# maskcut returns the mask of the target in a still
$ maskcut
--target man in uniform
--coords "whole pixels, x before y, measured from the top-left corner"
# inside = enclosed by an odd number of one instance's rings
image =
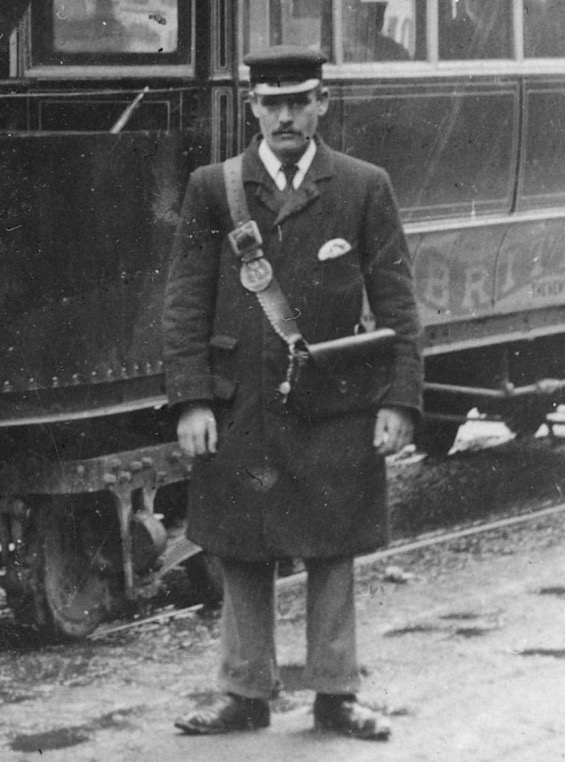
[[[175,724],[188,734],[205,734],[266,727],[270,721],[268,701],[279,688],[274,639],[275,615],[274,584],[278,558],[303,558],[308,574],[305,685],[315,691],[314,718],[316,727],[366,739],[386,739],[390,731],[387,718],[356,700],[360,679],[356,655],[353,558],[357,554],[371,552],[387,541],[385,457],[409,444],[421,404],[421,360],[418,347],[419,330],[408,251],[388,178],[384,170],[329,149],[317,134],[318,119],[328,110],[328,93],[321,82],[323,55],[298,46],[279,46],[245,58],[250,67],[251,107],[261,129],[242,156],[242,181],[249,212],[263,240],[258,284],[251,265],[227,237],[236,224],[230,216],[222,164],[197,169],[190,180],[175,241],[164,309],[165,362],[169,403],[179,408],[178,436],[182,450],[195,457],[190,487],[187,536],[220,559],[224,582],[221,634],[220,696],[210,706],[198,708]],[[301,405],[295,358],[267,295],[277,285],[303,338],[310,344],[353,335],[358,324],[365,290],[377,326],[396,331],[390,363],[359,360],[351,371],[370,369],[370,398],[362,405],[347,378],[326,397]],[[333,410],[329,395],[341,397]]]

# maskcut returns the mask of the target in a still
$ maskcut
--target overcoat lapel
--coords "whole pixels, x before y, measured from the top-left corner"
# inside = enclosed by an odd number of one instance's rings
[[[298,190],[297,190],[289,196],[287,201],[280,210],[274,222],[274,226],[281,224],[287,219],[305,209],[316,199],[320,196],[320,192],[316,184],[312,182],[307,183],[307,177],[305,177],[303,182]]]
[[[244,155],[243,166],[243,178],[244,184],[255,185],[254,195],[256,200],[275,214],[274,227],[281,224],[288,218],[301,212],[310,206],[321,194],[318,182],[331,178],[334,173],[331,153],[321,139],[317,138],[318,149],[311,165],[299,189],[290,195],[286,203],[281,208],[280,198],[273,180],[266,170],[258,154],[259,139],[255,138]]]

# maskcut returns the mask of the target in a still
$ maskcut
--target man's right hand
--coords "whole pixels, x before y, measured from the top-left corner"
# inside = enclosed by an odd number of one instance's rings
[[[177,433],[180,449],[189,456],[202,455],[216,453],[217,449],[217,428],[215,416],[208,405],[201,403],[195,403],[184,409],[180,416],[177,427]]]

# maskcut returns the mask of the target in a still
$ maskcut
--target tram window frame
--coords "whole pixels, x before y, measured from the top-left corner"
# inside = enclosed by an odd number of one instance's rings
[[[324,11],[331,19],[331,30],[325,45],[321,40],[329,59],[327,67],[344,65],[344,19],[346,15],[344,4],[348,0],[328,0],[332,7],[321,12],[321,22]],[[250,35],[250,30],[249,26],[251,14],[249,10],[249,0],[245,0],[240,5],[239,28],[243,31],[239,41],[239,60],[249,51]],[[282,12],[282,4],[281,0],[273,2],[265,4],[258,3],[258,8],[263,8],[263,22],[266,32],[265,36],[270,38],[268,43],[265,38],[264,44],[280,44],[283,40],[279,38],[281,34],[272,34],[270,27],[270,15],[274,12]],[[372,58],[364,62],[352,61],[345,64],[355,66],[360,65],[391,64],[390,60]],[[407,58],[406,60],[397,59],[393,62],[402,66],[416,63],[422,63],[422,58],[416,59]],[[384,38],[390,40],[392,45],[398,43],[391,37],[383,33]],[[303,11],[295,14],[294,19],[305,18]],[[415,3],[414,12],[418,16],[418,10],[421,6],[416,4],[416,0],[411,0]],[[372,4],[373,0],[361,0],[362,3]],[[282,27],[282,18],[278,18],[278,22]],[[257,18],[257,13],[253,13],[253,17]],[[427,27],[427,13],[426,18],[425,24]],[[263,47],[262,43],[258,47]]]
[[[53,13],[55,0],[30,0],[30,33],[22,37],[29,50],[24,52],[23,59],[28,62],[24,71],[18,73],[24,76],[31,76],[41,78],[75,78],[161,76],[174,77],[190,77],[195,75],[196,5],[196,0],[177,0],[178,45],[176,51],[167,53],[127,52],[76,52],[63,54],[55,49],[54,42]]]
[[[342,81],[370,79],[422,79],[431,77],[500,76],[519,74],[565,73],[565,48],[562,56],[544,57],[525,56],[524,11],[524,0],[510,0],[509,9],[511,13],[509,28],[511,39],[509,58],[490,58],[442,59],[439,55],[439,45],[440,0],[423,0],[426,4],[426,38],[427,56],[425,60],[348,62],[344,61],[342,41],[343,32],[342,17],[342,5],[345,0],[333,0],[333,16],[332,47],[330,59],[324,66],[326,81],[338,80]],[[246,25],[245,3],[241,1],[239,11],[239,29],[243,32],[239,37],[240,80],[248,81],[248,69],[241,62],[246,51],[246,42],[249,38],[249,29]]]

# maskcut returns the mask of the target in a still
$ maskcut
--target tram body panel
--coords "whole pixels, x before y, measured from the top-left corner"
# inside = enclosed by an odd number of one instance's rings
[[[41,134],[35,136],[0,138],[0,192],[8,201],[6,222],[0,235],[0,267],[2,290],[0,297],[0,359],[4,394],[11,395],[72,387],[95,383],[100,384],[158,374],[161,360],[160,311],[171,243],[190,166],[186,142],[176,134],[132,134],[119,135]],[[26,415],[24,396],[19,413]],[[98,404],[104,404],[102,385]]]
[[[565,219],[545,220],[514,225],[510,226],[497,258],[496,279],[496,311],[505,313],[514,312],[524,312],[563,305],[565,294]]]
[[[423,324],[429,326],[463,320],[485,319],[492,315],[495,309],[495,283],[496,255],[505,234],[499,226],[495,228],[469,229],[435,232],[410,238],[417,292]]]
[[[516,211],[557,209],[565,207],[565,185],[563,168],[565,164],[565,76],[555,75],[551,76],[529,77],[524,78],[524,135]]]
[[[424,327],[429,328],[451,322],[476,320],[487,326],[489,317],[517,314],[524,316],[528,313],[562,305],[565,292],[565,222],[565,218],[517,223],[501,222],[488,226],[437,232],[409,234],[408,238],[413,257],[417,293]],[[527,333],[526,321],[517,322],[516,328]]]
[[[401,82],[369,86],[360,83],[339,87],[342,114],[341,135],[332,134],[332,139],[345,152],[385,167],[391,177],[406,222],[416,219],[442,219],[486,213],[508,213],[511,208],[516,169],[516,150],[518,139],[519,83],[505,80],[499,83],[459,83],[423,80],[411,85]]]

